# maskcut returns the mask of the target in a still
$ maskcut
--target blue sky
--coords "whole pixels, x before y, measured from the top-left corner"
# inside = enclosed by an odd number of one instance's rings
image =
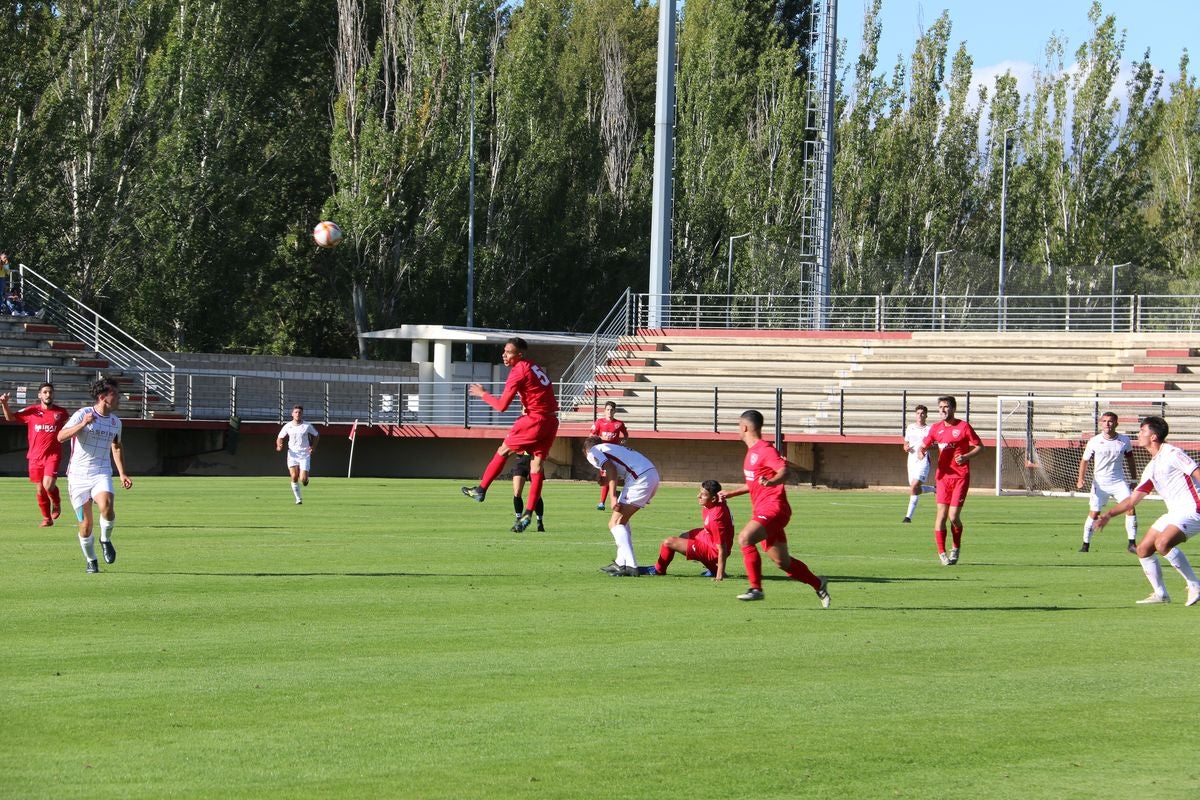
[[[1022,93],[1029,89],[1025,79],[1037,67],[1044,67],[1044,48],[1051,34],[1057,32],[1066,39],[1065,60],[1070,63],[1078,46],[1090,37],[1091,27],[1087,16],[1092,0],[883,0],[881,13],[882,33],[879,48],[879,70],[889,72],[900,54],[907,65],[916,38],[946,9],[952,22],[951,54],[964,39],[974,61],[977,82],[1011,70],[1019,79]],[[1104,13],[1115,16],[1118,29],[1124,28],[1127,35],[1123,61],[1127,63],[1140,59],[1148,46],[1152,61],[1165,75],[1168,83],[1177,76],[1178,60],[1186,47],[1192,59],[1188,73],[1200,74],[1200,0],[1101,0]],[[861,48],[862,21],[867,0],[838,0],[838,37],[847,41],[846,59],[838,70],[853,64]]]

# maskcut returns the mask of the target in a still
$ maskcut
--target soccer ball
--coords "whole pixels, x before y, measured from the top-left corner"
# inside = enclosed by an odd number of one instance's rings
[[[312,234],[314,242],[320,247],[326,249],[330,249],[337,246],[341,241],[343,236],[342,231],[338,225],[331,221],[322,221],[315,226]]]

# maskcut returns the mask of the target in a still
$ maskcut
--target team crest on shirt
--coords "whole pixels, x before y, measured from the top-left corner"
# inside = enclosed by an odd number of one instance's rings
[[[756,453],[750,455],[750,461],[751,465],[756,465],[759,458],[759,455]]]

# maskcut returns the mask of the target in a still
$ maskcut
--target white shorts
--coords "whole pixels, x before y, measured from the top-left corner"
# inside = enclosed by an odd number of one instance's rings
[[[1089,500],[1089,509],[1093,512],[1099,512],[1107,503],[1110,499],[1116,502],[1120,502],[1128,498],[1131,492],[1126,482],[1120,482],[1101,485],[1093,482],[1092,490]]]
[[[72,507],[80,510],[89,500],[93,500],[100,493],[114,494],[112,475],[80,478],[68,477],[68,491]]]
[[[928,478],[930,467],[930,459],[927,457],[923,459],[916,459],[910,456],[908,460],[908,480],[910,485],[914,482],[924,483]]]
[[[1173,526],[1179,529],[1189,539],[1200,530],[1200,513],[1191,512],[1183,514],[1173,514],[1168,512],[1157,519],[1151,527],[1155,530],[1162,532],[1169,526]]]
[[[296,455],[289,451],[287,455],[287,464],[288,468],[297,467],[304,472],[310,472],[311,454]]]
[[[632,481],[625,483],[617,502],[623,505],[627,505],[638,508],[642,508],[649,504],[659,486],[659,477],[657,471],[652,471],[643,474]]]

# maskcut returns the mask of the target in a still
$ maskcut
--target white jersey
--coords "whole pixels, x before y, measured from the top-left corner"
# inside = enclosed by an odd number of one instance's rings
[[[305,457],[311,454],[311,444],[320,437],[315,429],[310,423],[289,421],[282,428],[276,438],[288,440],[287,452],[290,457],[297,458]]]
[[[930,430],[930,424],[920,425],[910,422],[905,431],[904,440],[909,448],[908,457],[909,468],[919,466],[922,461],[928,463],[930,459],[930,454],[928,450],[923,457],[918,457],[918,452]]]
[[[86,413],[90,411],[94,414],[93,420],[71,439],[72,450],[67,472],[69,480],[77,480],[112,476],[111,446],[114,441],[120,441],[122,422],[115,414],[101,415],[92,407],[86,407],[73,413],[64,427],[72,427],[82,422]]]
[[[1088,442],[1081,460],[1085,461],[1093,459],[1093,477],[1096,484],[1103,487],[1126,482],[1126,478],[1123,461],[1125,454],[1132,452],[1131,438],[1121,433],[1110,439],[1103,434],[1096,434]]]
[[[606,443],[600,443],[589,449],[586,454],[588,461],[597,469],[601,469],[605,462],[617,469],[619,479],[627,482],[631,479],[635,480],[657,470],[655,466],[642,454],[621,445]]]
[[[1157,492],[1167,505],[1168,513],[1172,515],[1195,515],[1200,513],[1200,493],[1191,475],[1197,468],[1197,464],[1186,452],[1168,443],[1163,443],[1155,457],[1151,460],[1143,472],[1136,490],[1144,493]]]

